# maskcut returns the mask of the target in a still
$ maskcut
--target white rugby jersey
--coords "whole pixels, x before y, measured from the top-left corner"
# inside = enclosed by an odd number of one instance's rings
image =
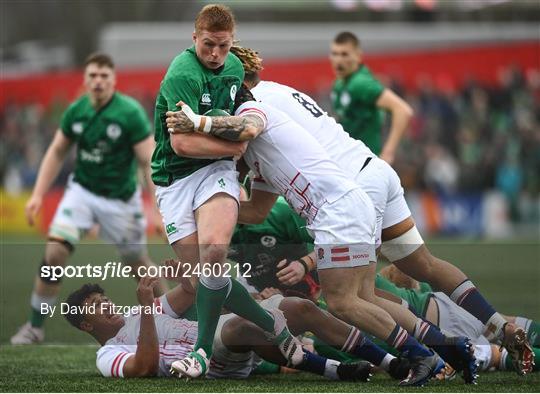
[[[319,143],[347,174],[354,178],[360,170],[368,157],[375,157],[374,153],[362,142],[351,137],[335,119],[322,110],[311,97],[288,86],[268,81],[260,81],[251,91],[256,99],[268,104],[284,112],[313,136]]]
[[[332,203],[350,191],[360,187],[351,180],[326,151],[307,131],[283,112],[265,103],[250,101],[241,105],[234,114],[240,116],[250,113],[259,115],[266,123],[265,129],[258,137],[251,141],[243,157],[250,168],[255,173],[252,188],[282,195],[296,212],[307,220],[308,224],[312,223],[318,211],[325,202]]]
[[[183,359],[188,353],[192,351],[197,338],[197,323],[183,319],[176,319],[164,314],[154,314],[156,330],[158,338],[160,355],[158,376],[171,376],[169,371],[172,363],[177,360]],[[108,340],[97,352],[97,358],[96,363],[98,369],[104,377],[123,377],[123,368],[128,357],[135,354],[139,335],[140,323],[140,314],[135,315],[131,315],[125,318],[125,324],[119,331],[116,336]]]

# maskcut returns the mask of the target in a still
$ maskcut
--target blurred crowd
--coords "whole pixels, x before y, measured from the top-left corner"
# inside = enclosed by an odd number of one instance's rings
[[[525,74],[514,67],[501,71],[498,85],[488,87],[471,80],[458,89],[438,86],[425,77],[414,91],[407,91],[394,81],[388,82],[391,88],[403,97],[415,109],[415,116],[402,142],[394,165],[406,190],[428,190],[442,194],[473,193],[494,188],[503,193],[509,203],[511,218],[516,221],[527,220],[525,216],[532,206],[537,205],[540,194],[540,72],[535,71]],[[62,112],[66,108],[67,102],[56,102],[46,108],[37,103],[20,106],[8,105],[1,109],[0,118],[0,179],[3,188],[12,194],[31,188],[34,184],[41,159],[58,126]],[[154,101],[153,96],[138,93],[138,97],[151,117]],[[72,156],[56,181],[56,185],[63,186],[73,165]]]

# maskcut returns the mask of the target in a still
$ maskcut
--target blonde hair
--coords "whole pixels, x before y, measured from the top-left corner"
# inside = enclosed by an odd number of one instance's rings
[[[196,33],[206,30],[212,32],[225,31],[234,32],[236,24],[234,14],[230,8],[221,4],[209,4],[202,8],[195,20],[195,29]]]
[[[259,57],[259,53],[249,48],[242,47],[236,44],[231,47],[230,51],[239,58],[243,66],[246,73],[257,73],[263,69],[262,63],[263,59]]]

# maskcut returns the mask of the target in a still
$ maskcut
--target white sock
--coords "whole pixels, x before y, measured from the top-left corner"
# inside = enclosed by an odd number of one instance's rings
[[[491,317],[487,322],[484,327],[485,328],[484,335],[488,340],[490,342],[494,342],[501,343],[504,338],[504,327],[507,322],[500,313],[494,313]]]
[[[392,360],[396,358],[397,357],[395,357],[389,353],[383,358],[383,359],[380,364],[379,367],[383,369],[388,372],[389,370],[390,364]]]
[[[37,311],[41,311],[41,306],[42,304],[46,304],[50,307],[55,305],[57,300],[57,296],[42,296],[38,295],[34,290],[31,295],[31,297],[30,304],[33,309]]]
[[[337,373],[337,369],[340,364],[338,361],[327,359],[325,366],[324,376],[327,378],[334,380],[338,380],[340,378],[339,377]]]
[[[519,316],[515,318],[515,324],[520,327],[524,329],[526,331],[528,331],[532,322],[532,320],[524,317],[519,317]]]

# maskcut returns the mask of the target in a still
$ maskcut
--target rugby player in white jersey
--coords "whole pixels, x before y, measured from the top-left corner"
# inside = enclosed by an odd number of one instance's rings
[[[194,303],[194,295],[180,284],[161,297],[154,299],[152,291],[158,278],[143,277],[137,288],[138,306],[131,307],[130,313],[120,314],[117,306],[105,294],[103,289],[97,284],[87,284],[70,294],[66,302],[69,307],[69,313],[65,314],[66,319],[75,327],[90,334],[101,346],[97,353],[96,367],[104,377],[176,376],[174,365],[194,348],[197,338],[197,322],[178,317]],[[262,358],[280,365],[288,364],[278,347],[267,340],[263,330],[254,324],[231,313],[220,317],[214,340],[215,351],[212,356],[208,378],[246,378],[260,363]],[[278,308],[283,311],[296,336],[310,330],[335,346],[354,354],[351,344],[357,344],[366,338],[352,327],[319,309],[310,301],[294,297],[272,297],[262,302],[261,306],[268,310]],[[364,362],[345,364],[305,351],[307,357],[295,368],[321,375],[333,380],[346,380],[365,381],[371,376],[372,364]],[[389,354],[394,368],[387,371],[393,376],[407,374],[407,366]]]
[[[419,234],[404,196],[399,177],[389,164],[378,158],[360,141],[351,138],[337,122],[319,107],[311,97],[288,86],[268,81],[261,81],[258,73],[262,68],[262,61],[256,52],[248,48],[234,46],[231,50],[242,61],[245,71],[245,84],[249,87],[256,98],[286,113],[312,135],[338,164],[368,195],[375,206],[377,231],[377,247],[382,243],[380,252],[402,271],[419,281],[429,283],[432,287],[440,290],[483,323],[486,337],[491,341],[502,343],[515,361],[515,369],[521,374],[531,372],[534,361],[534,355],[524,330],[513,323],[509,322],[489,304],[474,285],[461,270],[450,263],[432,255]],[[297,262],[296,266],[290,265],[281,275],[288,279],[295,268],[300,271],[304,269]],[[426,330],[420,319],[413,329],[420,339],[422,334]]]
[[[314,138],[284,113],[263,103],[254,102],[248,89],[242,88],[237,94],[238,105],[234,117],[224,116],[213,117],[197,115],[183,102],[178,102],[183,111],[167,112],[167,126],[170,133],[184,133],[188,130],[201,130],[200,125],[204,123],[209,134],[232,141],[250,141],[243,159],[256,174],[252,189],[252,197],[256,202],[261,194],[265,206],[255,205],[253,201],[241,202],[239,222],[249,223],[262,212],[269,210],[279,195],[283,196],[297,213],[305,218],[314,237],[320,281],[330,311],[342,320],[374,335],[407,355],[412,365],[411,373],[402,385],[422,385],[443,366],[442,361],[428,349],[421,345],[383,309],[374,303],[375,247],[375,214],[372,203],[358,185],[349,179]],[[380,299],[379,303],[395,305],[389,301]]]

